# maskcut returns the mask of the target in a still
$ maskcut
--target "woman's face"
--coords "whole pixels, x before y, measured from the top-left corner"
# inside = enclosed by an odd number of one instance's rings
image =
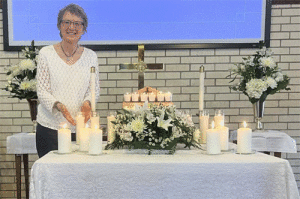
[[[75,42],[77,43],[83,34],[84,33],[83,28],[83,20],[79,17],[67,11],[64,15],[63,18],[61,25],[61,29],[62,39],[70,43],[74,43]]]

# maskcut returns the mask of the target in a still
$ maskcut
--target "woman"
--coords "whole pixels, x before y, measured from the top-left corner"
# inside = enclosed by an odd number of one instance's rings
[[[37,92],[40,103],[38,107],[36,140],[36,144],[39,157],[43,156],[52,150],[57,150],[58,146],[57,131],[62,123],[68,123],[73,133],[75,132],[75,117],[78,112],[82,111],[86,122],[90,119],[91,112],[90,71],[90,67],[95,66],[98,75],[98,62],[96,53],[89,49],[82,47],[78,43],[81,37],[86,31],[88,20],[84,10],[79,6],[75,4],[71,4],[60,10],[58,16],[57,27],[59,28],[62,41],[54,45],[47,46],[41,49],[39,55],[39,59],[37,69]],[[96,101],[99,96],[100,89],[98,76],[96,75]]]

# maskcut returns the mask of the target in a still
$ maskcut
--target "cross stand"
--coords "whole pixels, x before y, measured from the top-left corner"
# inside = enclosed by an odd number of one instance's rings
[[[144,88],[144,71],[147,69],[158,70],[163,69],[163,64],[154,64],[156,63],[148,64],[144,63],[144,45],[138,45],[138,63],[128,64],[129,63],[121,64],[119,66],[119,70],[125,69],[129,69],[129,70],[133,69],[138,70],[138,90]]]

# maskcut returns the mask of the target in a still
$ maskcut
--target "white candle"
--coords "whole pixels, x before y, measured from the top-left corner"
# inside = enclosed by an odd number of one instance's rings
[[[207,153],[210,154],[220,154],[221,152],[220,134],[220,133],[218,129],[214,129],[214,125],[212,122],[212,129],[208,129],[207,132],[207,145],[206,143],[207,149]]]
[[[199,115],[200,124],[199,122],[200,126],[200,130],[201,134],[200,135],[201,139],[201,143],[206,143],[207,135],[206,136],[207,132],[207,131],[209,128],[209,115],[208,111],[204,110],[202,111],[200,111],[200,117]]]
[[[82,112],[79,112],[76,118],[76,144],[79,144],[79,137],[80,129],[84,127],[84,118],[82,114]]]
[[[69,129],[67,129],[67,124],[65,124],[64,123],[63,128],[62,128],[58,130],[58,153],[70,153],[71,151],[71,130]]]
[[[172,101],[172,93],[168,92],[166,93],[165,94],[165,101],[170,102]]]
[[[215,113],[214,119],[215,127],[217,128],[223,126],[222,124],[224,124],[224,114],[223,110],[216,110]]]
[[[89,141],[89,154],[95,155],[103,153],[102,152],[102,130],[95,126],[95,128],[93,128],[90,130]]]
[[[80,141],[79,146],[79,151],[88,151],[89,145],[89,140],[90,128],[88,128],[87,124],[85,128],[81,128],[80,131],[79,137]]]
[[[156,97],[154,93],[149,93],[149,97],[148,95],[149,99],[149,101],[152,102],[154,102]]]
[[[141,96],[141,101],[145,102],[146,101],[148,100],[148,94],[146,93],[142,93]]]
[[[165,100],[164,99],[165,95],[161,92],[160,91],[157,95],[157,101],[161,102]]]
[[[136,92],[132,94],[132,101],[135,102],[139,101],[139,94]]]
[[[246,122],[244,122],[244,128],[239,128],[237,131],[237,152],[240,153],[251,153],[252,147],[252,129],[248,128],[246,128]]]
[[[222,127],[218,127],[220,133],[221,145],[221,150],[224,150],[225,151],[229,149],[229,145],[228,141],[229,137],[229,128],[224,126]]]
[[[204,66],[201,66],[200,69],[200,74],[199,89],[199,107],[200,111],[203,110],[204,106]]]
[[[127,93],[125,94],[124,95],[124,101],[126,102],[130,102],[131,100],[131,93]]]
[[[114,131],[114,124],[110,122],[115,121],[115,119],[114,115],[109,115],[111,116],[107,116],[107,130],[108,134],[107,137],[108,135],[107,140],[109,145],[110,144],[114,142],[116,135]]]
[[[95,96],[97,95],[95,95],[96,85],[96,80],[95,67],[91,67],[91,104],[92,112],[95,112],[96,110],[96,100]]]
[[[94,112],[92,113],[91,122],[91,128],[95,128],[95,126],[99,127],[100,125],[99,117],[96,112]]]

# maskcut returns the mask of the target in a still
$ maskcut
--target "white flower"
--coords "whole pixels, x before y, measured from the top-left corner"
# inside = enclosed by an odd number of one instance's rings
[[[29,80],[31,81],[26,80],[24,81],[20,84],[20,88],[21,90],[36,91],[36,84],[37,84],[36,80]]]
[[[284,77],[282,73],[280,72],[278,72],[272,75],[272,77],[275,78],[276,83],[277,82],[279,82],[284,80]]]
[[[267,90],[268,86],[266,82],[260,79],[252,79],[247,83],[246,84],[246,92],[249,96],[250,98],[254,98],[259,99],[261,96],[263,92]]]
[[[245,66],[244,65],[240,65],[240,67],[241,71],[245,71]]]
[[[274,68],[276,65],[276,64],[272,57],[263,57],[259,59],[259,61],[261,65],[261,66],[266,67]]]
[[[146,115],[146,117],[148,121],[146,121],[150,124],[152,124],[156,119],[152,113],[151,112],[147,112]]]
[[[173,120],[170,118],[168,120],[164,120],[164,111],[159,118],[158,116],[157,118],[157,122],[158,120],[157,126],[162,128],[166,130],[167,131],[168,131],[168,127],[173,126],[173,125],[169,123]]]
[[[266,77],[268,78],[264,81],[267,83],[268,87],[271,87],[273,89],[277,87],[277,82],[275,81],[276,80],[271,77]]]
[[[21,70],[31,70],[33,71],[36,67],[35,62],[33,60],[29,59],[26,59],[22,60],[19,64]]]
[[[143,119],[139,117],[140,118],[134,119],[131,123],[131,130],[137,132],[143,132],[144,128],[146,127],[144,123],[144,120]]]

